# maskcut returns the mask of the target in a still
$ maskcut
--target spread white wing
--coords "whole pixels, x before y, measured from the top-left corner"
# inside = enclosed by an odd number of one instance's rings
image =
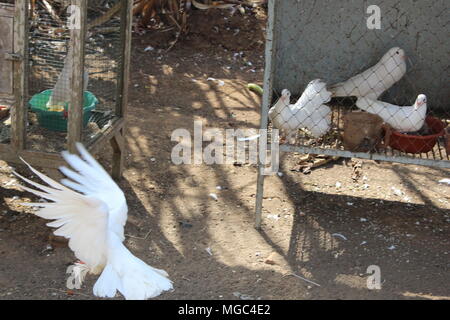
[[[30,169],[41,179],[49,185],[47,186],[34,182],[16,173],[15,174],[23,180],[41,190],[40,191],[26,187],[21,188],[41,197],[54,202],[48,203],[24,203],[24,205],[41,208],[35,213],[40,217],[54,221],[47,224],[48,226],[58,228],[54,233],[69,239],[69,248],[74,251],[77,258],[87,264],[90,269],[101,267],[106,263],[106,237],[108,228],[113,228],[123,240],[123,226],[126,221],[126,202],[123,193],[106,172],[84,148],[81,144],[77,144],[78,149],[83,158],[65,152],[63,155],[66,160],[76,171],[63,167],[59,169],[69,178],[61,181],[66,187],[34,169],[27,163]],[[118,227],[107,221],[112,218],[112,222],[119,221]]]

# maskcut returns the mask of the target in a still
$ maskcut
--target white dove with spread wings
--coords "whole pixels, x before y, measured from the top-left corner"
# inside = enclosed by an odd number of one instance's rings
[[[398,47],[394,47],[389,50],[381,59],[378,63],[361,73],[343,82],[338,83],[329,87],[333,97],[344,97],[348,96],[365,97],[375,100],[384,92],[401,79],[406,72],[406,58],[404,50]]]
[[[133,255],[124,245],[124,228],[127,218],[127,206],[125,197],[122,191],[103,168],[87,151],[79,142],[77,148],[81,156],[63,152],[63,157],[74,170],[64,167],[59,168],[68,179],[64,179],[59,183],[36,170],[27,164],[32,171],[49,186],[44,186],[15,173],[21,179],[42,191],[21,186],[23,189],[43,198],[53,201],[48,203],[24,203],[24,205],[39,208],[36,215],[45,219],[54,220],[46,225],[56,228],[54,234],[69,239],[69,247],[83,263],[74,266],[82,280],[85,273],[101,274],[94,287],[93,291],[96,296],[103,297],[114,297],[117,291],[121,292],[126,299],[145,299],[155,297],[164,291],[172,289],[172,282],[168,279],[168,275],[165,271],[151,267]]]

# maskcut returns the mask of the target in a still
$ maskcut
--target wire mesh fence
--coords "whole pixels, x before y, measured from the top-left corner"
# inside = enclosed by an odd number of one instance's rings
[[[105,17],[105,13],[118,7],[123,2],[120,0],[98,2],[88,7],[89,28],[85,46],[85,65],[89,75],[89,83],[88,90],[94,92],[98,100],[98,104],[95,110],[91,114],[89,122],[91,132],[83,136],[84,142],[89,143],[93,138],[94,140],[97,133],[109,127],[117,116],[117,108],[116,107],[120,100],[121,89],[119,87],[119,71],[123,60],[122,53],[122,48],[123,44],[121,39],[123,25],[120,20],[120,14]]]
[[[450,26],[448,13],[450,6],[448,1],[377,0],[369,1],[333,1],[269,0],[266,48],[266,61],[261,121],[261,128],[275,128],[281,130],[279,151],[343,157],[351,157],[450,168],[450,131],[448,127],[450,116],[449,102],[450,96],[449,80]],[[255,228],[261,228],[264,185],[264,165],[260,163],[258,174],[255,213]]]
[[[64,8],[54,6],[50,8],[42,3],[37,3],[35,9],[29,13],[30,19],[28,39],[29,45],[29,58],[28,95],[25,100],[30,101],[31,108],[28,113],[27,144],[28,149],[43,151],[56,152],[63,150],[66,146],[68,105],[70,101],[73,52],[70,41],[70,32],[67,21],[68,13]]]
[[[82,140],[86,144],[95,139],[102,130],[111,125],[115,115],[117,98],[121,93],[118,87],[119,68],[122,58],[122,45],[120,17],[120,0],[110,0],[100,1],[92,0],[87,2],[86,23],[86,39],[75,39],[74,31],[81,26],[74,26],[74,17],[80,14],[77,7],[73,5],[71,1],[54,1],[51,5],[47,2],[37,2],[32,13],[30,11],[29,50],[30,73],[28,77],[30,109],[28,116],[29,124],[27,138],[27,149],[51,152],[59,152],[66,149],[69,113],[71,94],[73,90],[72,75],[75,67],[73,51],[77,41],[84,41],[84,67],[83,77],[84,87],[82,123]]]
[[[445,1],[424,1],[419,3],[407,0],[361,2],[347,1],[328,1],[312,2],[288,0],[273,2],[270,20],[272,41],[269,54],[271,70],[267,70],[266,78],[273,89],[270,104],[262,112],[268,112],[269,126],[281,130],[281,150],[347,156],[360,156],[386,160],[450,167],[450,136],[447,127],[450,118],[449,60],[450,46],[448,40],[450,25],[448,15],[449,3]]]
[[[13,109],[14,103],[13,61],[9,60],[7,54],[14,52],[14,1],[8,1],[0,4],[0,76],[0,144],[9,144],[11,141],[11,110]]]
[[[0,158],[7,161],[18,162],[22,157],[32,164],[53,169],[59,167],[62,161],[60,150],[75,152],[77,142],[83,142],[92,154],[97,154],[106,143],[111,143],[113,153],[112,174],[115,178],[120,178],[123,172],[124,148],[123,138],[127,100],[127,88],[131,50],[132,20],[132,0],[56,0],[52,1],[0,0],[0,69],[1,73],[0,90]]]

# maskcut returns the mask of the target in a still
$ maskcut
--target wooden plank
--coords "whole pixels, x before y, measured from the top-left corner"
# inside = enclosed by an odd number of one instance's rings
[[[124,119],[123,118],[115,120],[112,125],[102,133],[98,134],[98,138],[97,138],[93,141],[92,141],[86,146],[89,152],[93,155],[97,154],[116,134],[119,131],[124,128]]]
[[[57,168],[62,165],[65,165],[65,162],[59,153],[50,153],[35,151],[22,150],[18,152],[12,146],[4,144],[0,144],[0,150],[1,160],[14,163],[22,163],[18,157],[22,157],[33,166],[37,166],[45,168]],[[95,155],[100,152],[105,145],[110,141],[115,138],[118,145],[121,149],[122,155],[121,153],[122,160],[121,165],[123,164],[124,146],[122,131],[124,127],[124,119],[118,119],[104,132],[99,134],[99,138],[98,138],[86,146],[89,152],[93,155]]]
[[[23,150],[25,148],[27,113],[27,97],[28,85],[27,81],[28,59],[28,10],[29,0],[17,0],[15,5],[14,30],[14,52],[20,59],[13,61],[14,69],[14,94],[15,98],[14,105],[11,111],[12,120],[11,129],[11,138],[12,144],[17,151]]]
[[[87,0],[71,0],[71,4],[79,8],[79,13],[75,17],[74,28],[70,30],[71,37],[70,40],[70,45],[73,50],[73,62],[71,82],[71,100],[69,104],[68,123],[68,142],[67,149],[74,154],[76,151],[76,142],[82,142],[83,101],[84,92],[83,91],[84,85],[83,81],[84,67],[85,40],[86,28]]]
[[[122,4],[121,9],[121,40],[122,60],[120,66],[118,81],[118,93],[116,97],[116,115],[122,118],[124,122],[119,129],[110,140],[110,142],[113,148],[112,171],[112,177],[117,180],[122,177],[124,165],[125,145],[123,142],[126,128],[126,121],[128,98],[128,92],[130,68],[131,54],[132,30],[132,24],[133,16],[132,12],[133,8],[133,0],[121,0]]]
[[[121,118],[115,121],[108,129],[103,132],[99,134],[99,137],[86,146],[88,150],[93,156],[100,152],[106,143],[110,142],[113,149],[112,170],[111,174],[114,179],[118,180],[122,177],[124,165],[124,158],[125,154],[123,134],[125,119]]]
[[[118,79],[118,92],[116,98],[116,115],[120,117],[126,117],[127,110],[128,96],[128,90],[130,66],[131,54],[132,26],[132,12],[133,0],[122,0],[121,17],[121,41],[122,59],[119,72]]]
[[[13,96],[13,62],[6,59],[6,53],[12,53],[14,46],[13,30],[14,26],[14,6],[0,3],[0,31],[1,29],[0,38],[0,74],[2,75],[0,78],[0,99],[4,96]]]
[[[112,178],[116,180],[118,180],[122,178],[124,166],[124,158],[125,154],[123,136],[123,128],[117,132],[116,133],[114,137],[110,140],[113,149],[112,170]]]
[[[46,168],[57,168],[60,166],[65,164],[65,162],[60,154],[40,152],[38,151],[30,151],[26,150],[16,151],[13,146],[5,145],[0,144],[0,148],[1,160],[11,163],[23,163],[19,157],[23,158],[29,163],[33,166],[41,167]]]

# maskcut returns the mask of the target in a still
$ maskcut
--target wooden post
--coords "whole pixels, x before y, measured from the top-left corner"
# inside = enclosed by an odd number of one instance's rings
[[[75,153],[76,149],[75,142],[81,142],[82,138],[83,110],[84,85],[83,81],[84,69],[84,61],[86,25],[87,5],[87,0],[71,0],[71,5],[75,6],[76,10],[73,9],[75,21],[69,24],[71,29],[70,32],[70,45],[73,51],[73,61],[71,81],[71,96],[68,113],[68,135],[67,139],[68,143],[67,148],[70,152]]]
[[[121,47],[121,55],[122,59],[120,63],[118,78],[118,90],[116,98],[116,107],[115,114],[119,117],[125,117],[126,113],[128,98],[129,70],[130,66],[131,54],[132,26],[132,12],[133,0],[122,0],[121,15],[121,27],[120,25],[121,33],[120,39]]]
[[[15,53],[14,42],[14,36],[16,32],[14,29],[14,17],[16,13],[14,5],[0,2],[0,31],[1,29],[0,38],[1,47],[0,56],[0,73],[3,77],[0,77],[0,102],[10,102],[11,106],[14,99],[14,66],[13,57],[9,55]]]
[[[123,139],[126,128],[126,120],[128,97],[129,74],[131,55],[132,25],[132,14],[133,0],[122,0],[121,13],[121,59],[118,77],[118,82],[116,100],[116,107],[115,112],[116,116],[124,118],[125,122],[123,128],[112,138],[111,143],[113,150],[112,175],[113,179],[119,179],[122,177],[124,160],[125,146]]]
[[[17,57],[14,60],[14,94],[15,98],[14,105],[11,111],[12,119],[11,127],[12,143],[15,152],[19,152],[25,148],[27,117],[27,104],[28,88],[27,84],[28,46],[28,0],[16,0],[15,5],[14,30],[14,57]]]
[[[112,178],[118,180],[122,178],[123,171],[124,155],[125,155],[123,135],[122,129],[121,128],[114,136],[110,141],[113,149],[112,170]]]

